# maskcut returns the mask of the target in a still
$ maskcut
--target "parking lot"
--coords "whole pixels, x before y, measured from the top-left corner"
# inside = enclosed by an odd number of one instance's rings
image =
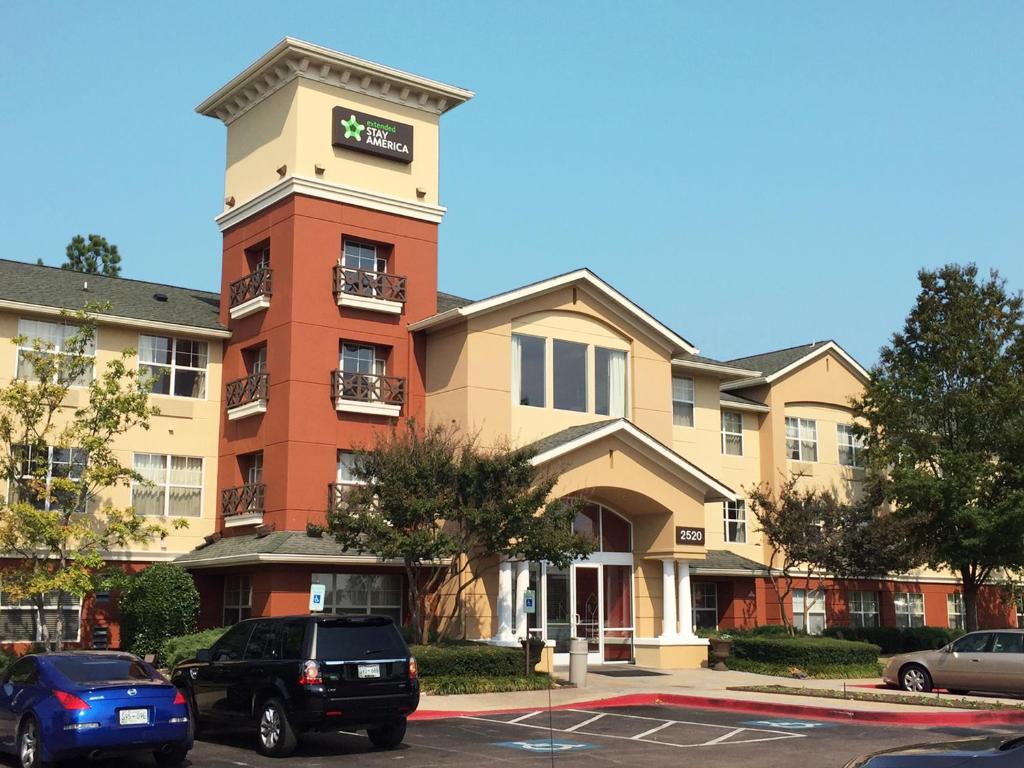
[[[310,734],[302,741],[295,756],[283,761],[260,757],[252,747],[252,739],[243,734],[217,736],[198,742],[189,757],[193,766],[220,768],[259,767],[293,765],[311,768],[336,765],[427,767],[526,764],[550,761],[552,752],[560,765],[642,765],[646,768],[676,768],[680,765],[753,766],[760,768],[791,768],[795,765],[820,767],[841,766],[857,755],[894,746],[940,741],[983,733],[964,729],[926,729],[883,727],[830,721],[817,721],[662,706],[603,709],[576,709],[479,716],[411,722],[404,745],[395,751],[374,751],[364,734]],[[149,759],[131,760],[118,759],[96,763],[96,768],[140,768],[154,765]],[[15,765],[9,758],[3,764]]]

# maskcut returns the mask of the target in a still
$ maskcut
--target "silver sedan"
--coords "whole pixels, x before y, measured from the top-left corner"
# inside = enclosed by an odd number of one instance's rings
[[[917,652],[892,657],[883,674],[885,683],[913,692],[927,692],[937,687],[958,694],[975,691],[1024,693],[1024,630],[1008,629],[1002,630],[971,632],[938,650]]]

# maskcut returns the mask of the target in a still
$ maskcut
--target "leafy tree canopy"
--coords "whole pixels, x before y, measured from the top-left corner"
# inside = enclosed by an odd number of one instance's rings
[[[66,261],[60,268],[90,274],[100,274],[111,277],[119,277],[121,270],[120,264],[121,258],[116,245],[108,242],[105,237],[94,234],[89,234],[87,239],[80,235],[75,235],[66,248]]]

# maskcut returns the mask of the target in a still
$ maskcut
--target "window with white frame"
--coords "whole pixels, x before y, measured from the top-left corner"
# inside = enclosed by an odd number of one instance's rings
[[[672,391],[673,425],[678,426],[694,427],[695,423],[695,413],[694,409],[695,399],[694,379],[687,377],[672,377]]]
[[[895,592],[894,601],[897,627],[902,628],[921,627],[925,626],[925,611],[923,594],[910,592]]]
[[[223,614],[223,626],[230,626],[240,621],[251,617],[252,595],[250,576],[245,574],[225,575],[225,582]]]
[[[15,600],[6,592],[0,592],[0,642],[41,642],[44,638],[36,606],[30,599]],[[63,612],[64,630],[64,639],[76,643],[80,638],[81,608],[81,598],[65,593],[60,598],[61,607],[58,611],[58,591],[51,591],[44,596],[43,622],[51,634],[55,631],[59,612]]]
[[[340,485],[358,485],[363,483],[356,476],[354,470],[356,459],[356,455],[354,451],[338,450],[337,455],[336,478],[336,483]]]
[[[848,592],[848,605],[851,627],[880,627],[879,597],[878,592],[872,591],[855,590]]]
[[[552,350],[553,404],[554,409],[582,412],[587,412],[587,345],[582,343],[553,339]]]
[[[18,321],[18,334],[20,338],[17,353],[16,378],[28,381],[37,381],[35,369],[30,358],[30,355],[57,356],[59,365],[61,357],[70,354],[66,349],[69,340],[80,331],[79,327],[69,324],[23,318]],[[94,373],[93,366],[91,365],[71,382],[71,386],[85,387],[92,381]],[[79,353],[86,357],[95,357],[95,339],[91,339]]]
[[[713,582],[699,582],[693,581],[692,586],[693,624],[695,630],[713,630],[718,628],[718,615],[717,584]]]
[[[402,620],[403,578],[401,574],[349,574],[313,573],[312,584],[325,584],[324,612],[342,615],[363,614],[373,614],[389,616],[400,626]]]
[[[947,609],[948,627],[963,630],[965,627],[963,599],[960,593],[947,594]]]
[[[724,536],[726,542],[741,543],[747,543],[747,524],[745,503],[744,499],[735,501],[727,501],[723,503],[724,513]]]
[[[807,462],[817,462],[817,446],[816,421],[811,419],[787,417],[785,419],[787,457],[792,460]]]
[[[385,273],[387,266],[386,254],[377,245],[346,239],[343,242],[343,266],[348,269],[354,269],[372,273]]]
[[[546,367],[546,338],[521,334],[512,334],[513,401],[515,404],[535,407],[545,407]]]
[[[147,483],[134,481],[132,485],[132,504],[139,514],[147,516],[180,517],[201,517],[202,511],[203,458],[159,454],[135,453],[134,458],[134,469]]]
[[[793,589],[793,605],[794,627],[811,635],[820,635],[826,627],[825,596],[823,591],[819,589],[815,590]]]
[[[10,501],[29,504],[39,510],[58,509],[58,497],[63,496],[67,501],[67,487],[58,486],[55,494],[54,479],[64,479],[76,482],[80,480],[87,463],[87,455],[84,450],[76,448],[63,448],[54,446],[38,447],[17,444],[14,448],[14,457],[17,463],[18,476],[10,485]]]
[[[729,410],[721,410],[722,453],[728,455],[743,455],[743,418],[740,412]]]
[[[837,429],[838,458],[840,465],[852,467],[861,467],[861,454],[863,450],[863,442],[860,436],[856,435],[852,426],[840,424]]]
[[[139,370],[153,378],[152,393],[157,394],[190,398],[205,398],[207,369],[209,358],[207,343],[188,339],[145,335],[141,335],[139,349]]]
[[[594,347],[594,370],[595,412],[600,415],[606,415],[617,418],[624,417],[626,412],[626,351]]]

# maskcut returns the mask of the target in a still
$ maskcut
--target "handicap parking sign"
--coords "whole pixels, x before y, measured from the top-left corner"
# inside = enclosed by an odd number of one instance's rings
[[[311,584],[309,607],[310,612],[322,612],[324,609],[324,602],[326,590],[326,585],[322,584]]]
[[[598,745],[588,743],[565,740],[537,739],[538,740],[498,742],[493,744],[493,746],[520,750],[533,753],[561,753],[585,750],[597,748]]]
[[[750,721],[746,721],[741,724],[745,725],[763,728],[774,728],[788,730],[808,730],[822,728],[830,728],[835,726],[831,724],[821,722],[779,718],[781,719],[771,719]]]

